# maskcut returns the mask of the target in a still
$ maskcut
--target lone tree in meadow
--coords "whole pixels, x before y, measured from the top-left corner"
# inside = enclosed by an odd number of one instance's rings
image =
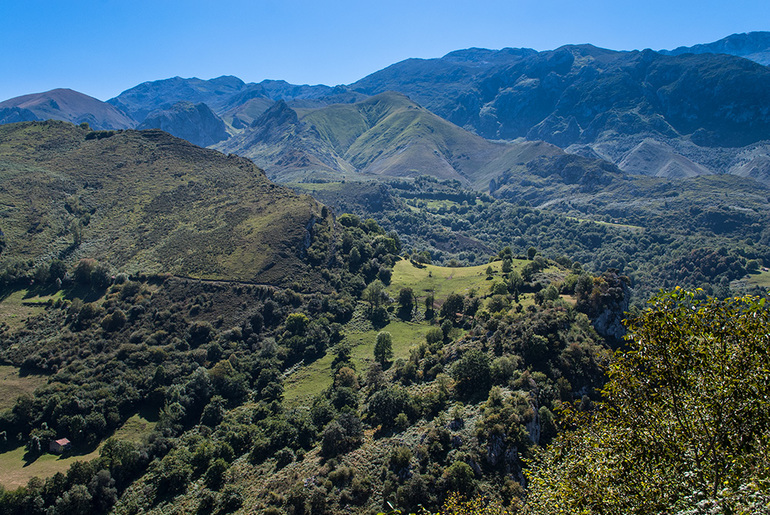
[[[386,331],[382,331],[378,333],[374,350],[374,357],[377,362],[384,366],[393,356],[392,345],[392,334]]]
[[[385,289],[384,285],[381,281],[376,279],[365,288],[362,294],[362,299],[370,304],[370,310],[373,311],[382,304],[385,294]]]
[[[399,305],[398,314],[400,318],[407,320],[411,319],[414,308],[414,294],[411,288],[406,287],[399,290],[398,301]]]

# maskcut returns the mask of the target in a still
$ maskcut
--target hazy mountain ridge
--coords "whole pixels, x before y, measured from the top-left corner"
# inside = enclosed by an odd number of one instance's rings
[[[770,118],[763,106],[767,104],[770,69],[732,56],[712,55],[663,56],[652,51],[619,52],[580,44],[528,55],[513,64],[490,68],[474,78],[464,94],[444,94],[445,89],[451,91],[456,82],[452,76],[438,76],[431,89],[409,81],[413,61],[405,61],[364,79],[368,83],[382,83],[382,86],[367,89],[371,94],[386,88],[406,93],[418,103],[461,126],[472,128],[484,137],[511,139],[518,137],[546,140],[562,146],[580,142],[591,143],[614,132],[625,134],[653,133],[664,137],[695,135],[699,144],[740,146],[770,138]],[[425,74],[430,74],[434,63],[424,63]],[[395,85],[389,78],[400,75],[405,78]]]
[[[141,122],[151,112],[157,109],[166,109],[180,101],[186,101],[194,103],[204,102],[214,111],[225,104],[232,96],[242,93],[247,87],[246,83],[236,77],[230,76],[223,76],[208,80],[202,80],[194,77],[189,79],[177,77],[162,80],[145,82],[123,92],[115,98],[110,99],[106,102],[115,106],[126,112],[136,120]]]
[[[670,50],[660,50],[659,53],[667,55],[678,55],[688,53],[698,54],[707,53],[719,53],[732,55],[746,58],[766,66],[770,65],[770,32],[764,32],[758,31],[746,33],[733,34],[717,41],[710,43],[702,44],[698,44],[688,47],[683,46]]]
[[[407,60],[375,73],[350,86],[373,94],[385,88],[400,91],[444,118],[488,138],[546,140],[574,152],[589,153],[621,163],[627,153],[643,141],[651,138],[677,149],[685,160],[693,161],[695,169],[706,168],[711,173],[732,173],[731,168],[709,153],[729,154],[728,162],[736,160],[742,146],[757,144],[770,138],[770,120],[766,106],[770,100],[770,69],[749,61],[728,55],[698,55],[666,56],[650,51],[617,52],[586,45],[574,45],[547,52],[523,51],[505,65],[480,68],[474,76],[451,55],[432,60]],[[764,153],[753,166],[760,167],[765,158]],[[500,50],[510,56],[510,49]]]
[[[278,102],[253,123],[252,127],[229,140],[216,145],[216,149],[249,157],[267,170],[273,179],[290,183],[306,179],[412,177],[431,175],[443,179],[452,179],[479,189],[487,189],[491,181],[503,173],[524,173],[529,162],[544,157],[563,156],[572,163],[596,161],[566,154],[556,146],[540,142],[490,142],[437,116],[398,93],[388,92],[351,104],[337,104],[315,109],[293,109],[283,101]]]
[[[437,155],[425,160],[433,143],[402,149],[398,159],[384,151],[375,165],[373,159],[329,154],[328,142],[310,134],[283,144],[283,150],[267,148],[249,129],[278,99],[302,113],[330,105],[355,103],[390,90],[409,96],[415,103],[453,123],[486,138],[543,140],[583,156],[609,160],[629,172],[676,178],[711,173],[730,173],[754,178],[767,184],[770,158],[770,68],[732,55],[710,53],[757,54],[770,38],[770,33],[736,34],[710,44],[659,52],[650,50],[623,52],[582,45],[568,45],[552,51],[507,48],[500,50],[473,48],[455,51],[437,59],[407,59],[372,74],[348,86],[294,85],[275,79],[250,84],[230,75],[208,80],[175,78],[143,83],[108,101],[123,118],[114,128],[136,127],[152,112],[168,110],[179,102],[204,103],[238,141],[227,148],[253,157],[264,166],[273,166],[272,156],[283,154],[281,168],[269,173],[278,178],[288,169],[312,165],[311,176],[338,176],[354,169],[380,174],[392,173],[396,159],[403,175],[414,175],[407,170],[433,169],[439,178],[451,178],[456,165]],[[226,139],[218,120],[176,115],[174,122],[149,122],[143,126],[162,126],[174,135],[207,145]],[[75,122],[87,121],[95,128],[113,128],[82,110],[70,113],[39,100],[37,110],[26,110],[18,98],[0,105],[21,111],[0,111],[0,119],[8,122],[53,117]],[[92,98],[93,110],[105,111],[107,105]],[[249,149],[246,140],[254,141],[258,148]]]
[[[71,122],[77,124],[85,122],[95,129],[121,129],[132,128],[136,126],[136,122],[124,113],[112,106],[87,95],[68,89],[55,89],[47,92],[25,95],[0,102],[0,110],[17,108],[25,111],[21,118],[28,118],[30,113],[34,114],[39,120],[54,119]],[[13,121],[33,121],[15,119]]]
[[[209,109],[207,105],[203,102],[195,104],[185,101],[181,101],[166,109],[161,109],[151,112],[137,128],[141,130],[146,129],[160,129],[197,145],[205,147],[229,138],[225,123]]]

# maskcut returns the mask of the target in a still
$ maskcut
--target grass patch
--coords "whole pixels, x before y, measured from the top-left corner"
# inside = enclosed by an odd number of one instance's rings
[[[461,204],[457,202],[446,200],[437,200],[432,199],[428,200],[425,200],[427,209],[433,212],[438,212],[442,207],[446,210],[448,210],[453,206],[460,206]]]
[[[614,222],[601,221],[567,216],[566,219],[574,220],[579,222],[583,222],[594,223],[599,225],[603,225],[623,229],[638,231],[644,230],[644,227],[633,225],[625,224]]]
[[[337,192],[342,190],[342,185],[345,183],[334,181],[328,182],[317,182],[295,183],[285,183],[285,185],[295,190],[298,190],[310,194],[320,191],[331,192]]]
[[[88,461],[98,457],[98,448],[86,454],[71,454],[63,455],[43,454],[33,461],[25,461],[26,450],[23,445],[15,449],[0,454],[0,485],[9,490],[26,485],[30,479],[37,476],[43,478],[52,476],[58,472],[66,473],[72,463],[76,461]]]
[[[37,375],[30,375],[20,376],[18,368],[11,366],[0,366],[0,410],[7,409],[13,407],[17,398],[22,395],[32,395],[35,389],[47,383],[47,376]]]
[[[31,461],[27,460],[25,447],[21,446],[9,451],[0,454],[0,485],[8,490],[26,485],[31,478],[36,477],[46,478],[52,476],[58,472],[66,473],[73,462],[80,461],[89,461],[98,457],[103,441],[97,448],[86,452],[70,452],[60,455],[45,453]],[[111,436],[116,439],[135,443],[140,441],[154,429],[157,421],[147,414],[143,413],[133,415]],[[0,367],[0,369],[11,368],[13,367]]]
[[[348,335],[345,340],[352,348],[352,359],[359,373],[364,372],[374,360],[374,347],[377,335],[381,331],[386,331],[392,334],[393,361],[400,358],[408,358],[411,347],[425,341],[425,335],[431,326],[427,322],[420,323],[393,321],[380,330],[374,330]]]
[[[16,329],[22,326],[27,319],[37,314],[45,307],[45,303],[38,303],[29,301],[28,294],[28,290],[24,289],[10,293],[0,301],[0,319],[4,322],[12,329]]]
[[[284,380],[284,403],[291,407],[308,403],[316,396],[332,385],[331,365],[335,355],[335,349],[330,349],[325,356],[308,365],[301,367]],[[393,341],[393,360],[401,358],[408,358],[410,348],[424,341],[426,333],[431,326],[425,322],[420,323],[396,321],[392,321],[380,331],[386,331],[391,333]],[[374,360],[373,353],[376,337],[380,330],[369,330],[362,332],[352,332],[346,335],[342,343],[351,346],[351,357],[356,369],[359,374],[364,374]]]
[[[284,380],[284,402],[287,406],[294,407],[300,405],[309,405],[311,400],[332,384],[331,371],[331,364],[334,358],[334,352],[330,350],[321,358],[308,365],[300,367]]]
[[[104,291],[97,291],[81,285],[77,285],[67,290],[57,290],[53,288],[45,288],[37,287],[33,289],[22,289],[10,292],[6,291],[0,299],[0,320],[8,325],[11,330],[20,328],[27,319],[38,314],[51,303],[59,300],[79,298],[85,302],[93,302],[103,297]]]
[[[153,431],[157,423],[157,417],[152,417],[148,414],[142,413],[131,416],[113,435],[114,439],[135,443],[139,442]]]
[[[770,271],[766,270],[763,270],[758,272],[752,273],[747,276],[746,281],[749,285],[755,285],[763,288],[770,289]]]
[[[494,272],[493,279],[500,279],[502,262],[498,261],[486,264],[470,267],[445,267],[433,265],[414,265],[411,261],[403,259],[395,264],[391,283],[387,289],[388,293],[395,298],[400,290],[405,287],[411,287],[418,299],[424,299],[432,292],[437,303],[441,304],[452,292],[465,295],[474,290],[480,295],[486,295],[493,281],[487,280],[486,268],[491,265]],[[514,270],[520,271],[528,261],[524,260],[513,260],[512,264]]]

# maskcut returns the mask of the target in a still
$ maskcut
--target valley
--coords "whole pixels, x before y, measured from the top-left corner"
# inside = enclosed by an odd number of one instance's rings
[[[251,84],[229,75],[207,80],[177,77],[138,84],[104,103],[67,88],[0,101],[0,514],[361,514],[763,513],[770,503],[768,340],[770,271],[770,135],[767,33],[752,33],[671,51],[620,51],[570,44],[547,52],[521,48],[459,50],[434,59],[407,59],[345,86],[297,85],[274,79]]]

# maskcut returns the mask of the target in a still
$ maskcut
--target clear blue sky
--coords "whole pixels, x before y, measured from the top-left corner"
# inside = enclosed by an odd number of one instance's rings
[[[253,0],[215,1],[185,0],[0,0],[0,100],[61,87],[72,88],[104,101],[141,82],[177,76],[207,78],[233,74],[248,82],[279,78],[295,84],[347,84],[408,57],[440,57],[450,51],[470,47],[498,48],[523,47],[546,50],[573,43],[588,43],[618,50],[671,48],[714,41],[733,33],[770,29],[770,1],[660,0],[641,1],[611,0],[503,0],[497,1],[405,0]]]

